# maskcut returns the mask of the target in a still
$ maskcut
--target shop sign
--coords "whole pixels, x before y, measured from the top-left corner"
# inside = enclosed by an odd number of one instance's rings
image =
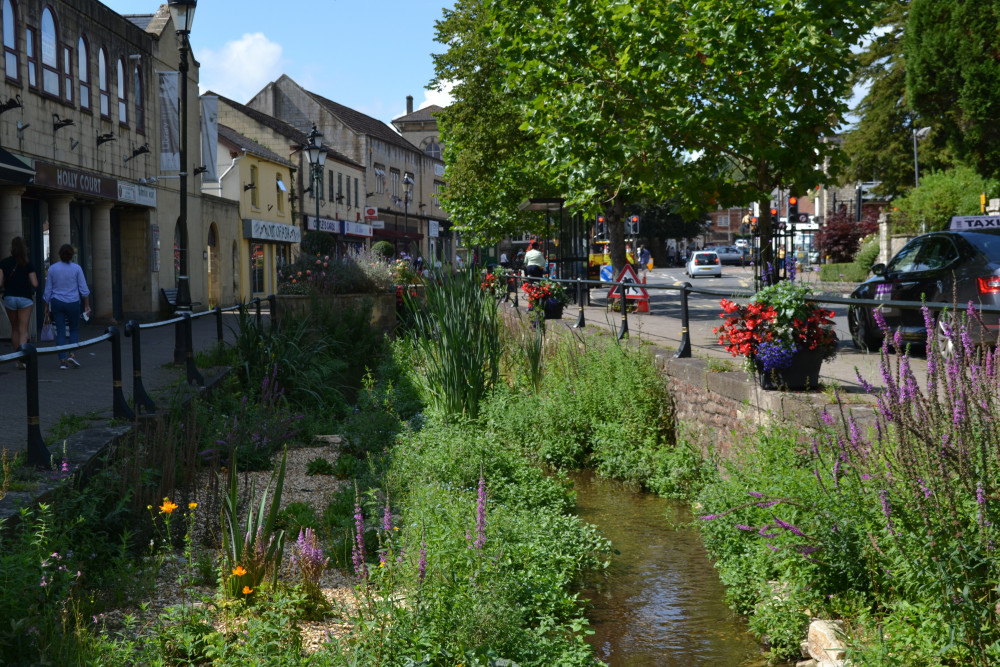
[[[118,200],[118,183],[117,179],[79,170],[36,161],[34,184],[45,187],[49,187],[114,200]]]
[[[378,207],[366,206],[364,209],[364,215],[365,219],[374,219],[378,217]]]
[[[243,226],[244,238],[258,240],[289,243],[298,243],[301,239],[301,231],[298,226],[252,219],[243,219]]]
[[[352,236],[372,237],[372,226],[368,224],[348,221],[343,221],[344,229],[343,234]]]
[[[381,220],[373,220],[371,224],[371,228],[374,230],[375,229],[385,229],[385,222]]]
[[[156,190],[143,185],[122,181],[118,181],[118,200],[122,202],[133,203],[150,207],[156,207]]]
[[[322,231],[337,234],[341,233],[340,221],[326,218],[317,218],[314,216],[306,216],[307,229],[313,231]]]
[[[439,237],[439,222],[435,220],[428,220],[428,236],[434,238]]]

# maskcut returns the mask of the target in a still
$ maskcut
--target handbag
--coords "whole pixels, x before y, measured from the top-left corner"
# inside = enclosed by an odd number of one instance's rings
[[[56,334],[54,324],[50,321],[45,321],[42,327],[39,338],[43,342],[51,342],[56,340]]]

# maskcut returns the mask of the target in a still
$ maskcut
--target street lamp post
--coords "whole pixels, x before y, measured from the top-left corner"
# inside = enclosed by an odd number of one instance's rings
[[[311,189],[316,202],[316,221],[317,231],[319,228],[318,224],[320,209],[320,184],[328,148],[316,140],[324,136],[317,129],[314,123],[307,137],[308,143],[304,148],[310,167]],[[339,244],[337,244],[336,255],[339,259]]]
[[[178,39],[180,100],[179,101],[180,140],[179,155],[180,160],[179,181],[180,206],[177,222],[178,237],[179,273],[177,281],[176,313],[191,312],[191,297],[188,272],[187,186],[188,94],[188,39],[196,7],[197,0],[168,0],[168,6]],[[186,342],[179,326],[175,338],[174,363],[185,363],[188,352]]]
[[[919,174],[918,159],[917,144],[918,140],[925,138],[930,131],[931,127],[922,127],[921,129],[913,128],[912,132],[913,140],[914,163],[915,187],[919,187]]]
[[[402,181],[404,188],[403,198],[404,202],[404,236],[408,230],[408,206],[411,196],[411,187],[415,181],[407,174],[404,174]]]

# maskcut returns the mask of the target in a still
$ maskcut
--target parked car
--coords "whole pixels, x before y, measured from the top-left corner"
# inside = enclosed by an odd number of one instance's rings
[[[876,264],[871,269],[874,276],[858,286],[851,294],[851,298],[880,300],[888,303],[879,307],[891,331],[899,330],[904,341],[926,343],[927,334],[921,310],[908,308],[893,308],[889,303],[896,301],[956,302],[962,312],[969,301],[981,305],[1000,305],[1000,229],[985,229],[976,231],[948,231],[925,234],[912,239],[886,265]],[[874,349],[881,345],[882,334],[875,322],[872,307],[850,305],[848,309],[848,326],[855,346],[861,349]],[[982,314],[983,324],[969,322],[969,333],[977,344],[996,343],[1000,326],[997,313]],[[944,350],[949,350],[940,315],[935,314],[937,335],[941,336]]]
[[[693,278],[697,276],[708,276],[721,277],[722,273],[721,264],[718,254],[714,251],[703,251],[695,251],[688,261],[686,267],[685,272],[689,277]]]
[[[743,249],[735,246],[719,246],[711,249],[718,255],[719,259],[722,264],[729,264],[738,265],[747,259],[747,255],[745,255]]]

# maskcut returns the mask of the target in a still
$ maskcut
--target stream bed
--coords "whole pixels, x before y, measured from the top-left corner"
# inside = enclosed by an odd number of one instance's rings
[[[594,606],[587,614],[595,633],[588,638],[598,657],[613,667],[720,665],[730,667],[745,667],[765,664],[759,645],[746,631],[745,623],[725,605],[723,587],[695,528],[673,527],[693,519],[683,502],[665,500],[649,493],[637,492],[620,483],[599,478],[591,470],[571,474],[577,490],[577,515],[601,529],[619,552],[606,572],[594,574],[585,581],[581,594]]]

